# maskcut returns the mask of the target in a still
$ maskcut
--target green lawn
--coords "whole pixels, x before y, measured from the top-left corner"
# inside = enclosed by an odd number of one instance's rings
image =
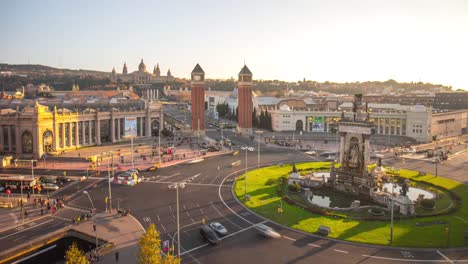
[[[325,225],[330,227],[332,231],[330,237],[349,241],[382,245],[388,245],[390,236],[390,223],[378,221],[361,221],[346,219],[337,219],[332,217],[313,214],[298,207],[283,202],[283,214],[278,214],[277,210],[280,200],[276,192],[277,184],[266,186],[265,182],[270,178],[277,179],[282,176],[287,176],[291,171],[291,166],[286,165],[282,166],[273,166],[249,171],[247,179],[247,191],[251,198],[246,204],[251,209],[267,218],[279,223],[301,230],[314,233],[320,225]],[[393,246],[410,247],[447,247],[448,234],[446,225],[435,225],[423,227],[417,227],[415,222],[428,222],[439,220],[450,222],[450,247],[468,246],[468,241],[464,239],[464,232],[468,230],[468,216],[468,207],[467,203],[462,203],[461,209],[452,214],[434,217],[424,217],[401,220],[394,223],[394,233]],[[418,176],[418,171],[402,170],[398,175],[421,182],[428,182],[445,189],[450,190],[462,198],[462,201],[468,201],[468,187],[455,181],[431,175]],[[326,162],[310,162],[306,163],[296,164],[297,170],[308,169],[329,169],[330,163]],[[244,178],[240,177],[233,188],[236,195],[242,202],[244,200],[245,184]],[[445,200],[441,204],[446,205]]]

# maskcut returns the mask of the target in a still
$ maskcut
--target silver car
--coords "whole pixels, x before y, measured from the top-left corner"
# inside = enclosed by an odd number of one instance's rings
[[[227,235],[228,233],[227,229],[221,224],[218,222],[211,222],[209,225],[218,235],[223,236]]]
[[[259,231],[260,234],[266,237],[275,238],[279,238],[282,236],[272,228],[263,224],[257,224],[255,227],[256,230]]]

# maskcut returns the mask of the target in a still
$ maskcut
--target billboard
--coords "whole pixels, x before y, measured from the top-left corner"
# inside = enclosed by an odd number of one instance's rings
[[[125,119],[124,136],[129,138],[133,137],[137,137],[137,118],[135,117],[126,117]]]
[[[315,117],[311,117],[312,125],[312,132],[324,132],[325,130],[325,118],[322,116],[313,116]]]

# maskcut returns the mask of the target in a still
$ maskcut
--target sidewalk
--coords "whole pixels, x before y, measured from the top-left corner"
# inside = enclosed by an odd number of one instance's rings
[[[142,226],[134,217],[129,214],[126,216],[122,216],[115,212],[111,214],[106,213],[96,214],[96,226],[98,238],[108,241],[113,246],[102,249],[99,263],[115,263],[115,252],[119,251],[119,263],[137,263],[138,243],[140,238],[145,232]],[[78,225],[71,226],[71,228],[93,237],[97,234],[93,230],[93,222],[91,219]]]

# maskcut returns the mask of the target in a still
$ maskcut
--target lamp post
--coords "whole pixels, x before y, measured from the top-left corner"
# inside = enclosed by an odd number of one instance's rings
[[[95,216],[96,212],[96,208],[95,208],[92,200],[88,192],[87,191],[83,191],[83,194],[86,194],[88,197],[93,209],[93,222],[95,234],[95,238],[96,250],[97,252],[98,246],[98,239],[97,235],[96,220]]]
[[[176,189],[176,201],[177,219],[177,235],[178,253],[177,257],[181,258],[180,257],[180,246],[181,248],[180,241],[180,230],[179,211],[179,188],[185,188],[186,183],[187,183],[186,181],[182,181],[182,182],[175,183],[168,186],[171,189]]]
[[[110,162],[109,155],[113,157],[113,153],[111,150],[108,154],[107,152],[108,156],[107,160],[108,162],[108,185],[109,197],[108,201],[109,205],[109,212],[112,212],[112,201],[111,184],[111,175]],[[132,164],[133,162],[133,156],[132,158]],[[132,138],[132,143],[133,141],[133,136]],[[133,149],[132,152],[133,154]],[[133,144],[132,145],[133,147]]]
[[[261,136],[263,132],[264,131],[258,130],[254,132],[257,134],[258,134],[258,144],[257,155],[258,153],[257,158],[257,168],[259,168],[260,160],[260,146]]]
[[[24,209],[23,204],[23,184],[22,182],[24,178],[24,176],[19,176],[21,184],[21,207],[22,221],[24,224],[24,214],[23,207]]]
[[[391,207],[391,215],[390,232],[390,245],[392,244],[393,240],[393,232],[394,208],[394,190],[395,184],[394,180],[394,176],[393,174],[391,178],[392,180],[392,190]]]
[[[248,168],[247,164],[247,160],[248,154],[247,156],[248,151],[254,151],[254,148],[246,146],[242,146],[241,149],[244,150],[245,150],[245,179],[244,177],[245,183],[245,196],[244,196],[247,201],[247,166]]]

